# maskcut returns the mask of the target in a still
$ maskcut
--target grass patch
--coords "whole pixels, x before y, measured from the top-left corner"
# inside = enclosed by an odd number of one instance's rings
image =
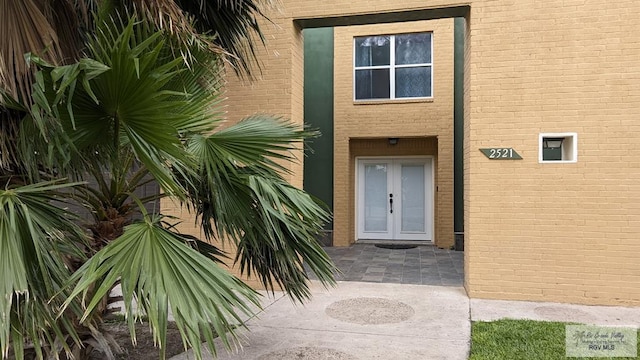
[[[490,322],[472,322],[470,360],[547,360],[566,359],[565,354],[565,325],[572,323],[535,321],[531,320],[501,320]],[[603,358],[568,358],[575,359],[591,360]],[[638,358],[615,358],[616,360],[633,359]],[[640,355],[640,341],[637,348]],[[640,330],[638,338],[640,339]]]

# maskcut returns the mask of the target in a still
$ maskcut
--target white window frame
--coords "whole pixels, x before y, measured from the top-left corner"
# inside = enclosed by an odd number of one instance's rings
[[[423,32],[394,34],[355,36],[353,39],[353,55],[352,64],[353,72],[352,76],[353,82],[353,98],[354,102],[372,102],[370,101],[408,100],[433,99],[434,95],[434,60],[433,45],[434,39],[433,32],[429,31]],[[403,97],[397,98],[395,95],[395,68],[416,68],[418,67],[431,67],[431,73],[430,90],[431,96],[425,97]],[[431,63],[405,64],[395,65],[395,42],[396,36],[407,35],[410,34],[429,34],[431,39],[430,43]],[[356,67],[356,39],[375,36],[390,36],[390,54],[389,65],[364,66]],[[356,99],[356,74],[357,70],[374,70],[376,69],[389,69],[389,98],[378,98]]]
[[[578,159],[578,134],[575,132],[564,132],[562,133],[540,133],[538,142],[539,152],[539,163],[551,164],[566,163],[576,163]],[[562,153],[562,160],[543,160],[543,142],[545,138],[562,138],[563,140],[561,149]]]

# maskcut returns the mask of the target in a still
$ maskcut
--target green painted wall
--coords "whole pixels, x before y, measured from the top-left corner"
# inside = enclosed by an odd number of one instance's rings
[[[333,121],[334,115],[333,96],[333,65],[334,51],[333,28],[315,28],[303,30],[304,42],[304,120],[307,125],[318,130],[322,133],[321,137],[310,140],[306,145],[304,165],[304,180],[303,184],[304,190],[324,201],[333,212]],[[326,229],[332,229],[332,224],[328,224]]]
[[[465,18],[454,18],[454,232],[464,232],[464,124],[464,65],[466,22]]]

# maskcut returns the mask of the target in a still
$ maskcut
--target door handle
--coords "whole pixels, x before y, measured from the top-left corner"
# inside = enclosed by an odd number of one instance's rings
[[[389,194],[390,211],[391,215],[393,212],[393,194]]]

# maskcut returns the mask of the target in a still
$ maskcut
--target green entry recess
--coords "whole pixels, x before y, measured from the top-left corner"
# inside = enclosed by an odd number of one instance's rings
[[[333,148],[334,134],[333,127],[334,111],[333,100],[334,96],[333,85],[334,37],[333,28],[327,28],[303,29],[304,43],[304,122],[312,128],[317,129],[322,133],[321,137],[312,139],[308,141],[305,148],[304,171],[304,179],[303,184],[304,190],[322,200],[333,212]],[[327,224],[327,230],[332,230],[333,224]]]
[[[322,200],[333,210],[333,34],[333,27],[369,24],[450,18],[454,19],[454,202],[454,231],[456,235],[456,248],[462,250],[464,238],[464,118],[465,41],[467,22],[466,18],[470,12],[470,6],[456,6],[447,8],[411,10],[383,13],[338,16],[332,17],[294,19],[294,23],[304,30],[304,118],[306,123],[322,132],[322,137],[309,142],[312,151],[305,150],[304,189]],[[333,226],[329,224],[326,230],[331,230]],[[459,240],[463,240],[461,244],[457,244]]]

